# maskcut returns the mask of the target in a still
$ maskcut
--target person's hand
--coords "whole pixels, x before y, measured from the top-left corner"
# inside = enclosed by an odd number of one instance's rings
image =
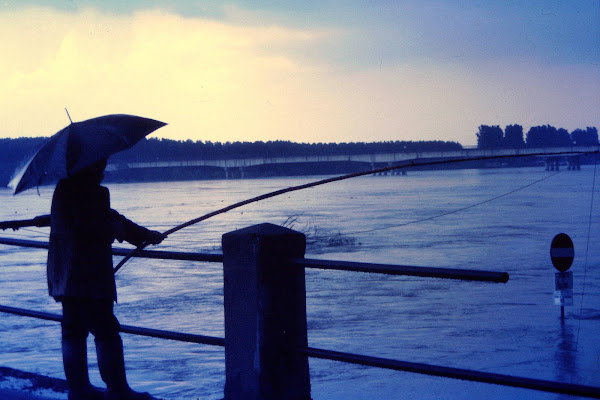
[[[149,244],[156,245],[162,242],[166,237],[165,235],[158,231],[149,231],[148,237],[146,238],[146,242]]]
[[[0,222],[0,228],[1,230],[12,229],[15,231],[19,229],[20,227],[16,222],[10,221],[3,221],[5,222]]]

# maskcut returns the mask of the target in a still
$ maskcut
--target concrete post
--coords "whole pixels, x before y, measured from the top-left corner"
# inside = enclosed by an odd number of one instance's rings
[[[290,258],[304,258],[306,239],[304,235],[289,229],[270,224],[260,224],[225,234],[222,238],[224,273],[225,337],[225,363],[226,369],[225,400],[310,400],[310,382],[308,358],[294,350],[298,347],[307,347],[306,297],[304,268],[289,265]]]

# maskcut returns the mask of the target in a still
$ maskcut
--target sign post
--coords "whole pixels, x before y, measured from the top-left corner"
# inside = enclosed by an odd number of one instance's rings
[[[550,254],[553,265],[559,271],[555,275],[555,281],[554,304],[561,306],[561,320],[564,324],[564,307],[573,305],[573,275],[571,271],[568,271],[572,264],[574,257],[574,247],[571,239],[566,233],[560,233],[553,238],[551,245]]]

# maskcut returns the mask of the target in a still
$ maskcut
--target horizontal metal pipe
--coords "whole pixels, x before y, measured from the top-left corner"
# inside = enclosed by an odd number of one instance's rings
[[[15,246],[31,248],[35,248],[48,249],[48,242],[29,240],[9,238],[4,238],[0,238],[0,244]]]
[[[143,250],[136,254],[136,257],[147,258],[160,259],[177,260],[190,261],[209,262],[222,263],[223,259],[222,254],[197,253],[168,251],[147,250]],[[113,255],[124,256],[128,255],[131,251],[130,249],[117,248],[113,248]]]
[[[509,280],[509,275],[505,272],[499,272],[476,270],[459,269],[394,265],[340,261],[336,261],[312,259],[294,259],[292,263],[307,268],[313,268],[331,270],[338,270],[359,272],[378,273],[396,275],[440,278],[490,282],[505,283]]]
[[[223,338],[202,335],[192,334],[170,331],[139,327],[127,325],[121,325],[121,331],[125,333],[156,338],[159,338],[185,342],[201,344],[224,347],[225,345],[225,339]]]
[[[192,334],[147,328],[128,325],[121,325],[121,332],[131,334],[142,336],[172,340],[193,343],[224,347],[225,343],[224,338]],[[0,305],[0,312],[58,322],[62,321],[61,315],[31,310]]]
[[[148,250],[144,250],[137,254],[136,257],[161,259],[208,262],[222,262],[223,257],[222,254],[195,253],[185,252],[163,251]],[[49,242],[0,237],[0,244],[24,247],[47,249]],[[113,255],[124,256],[128,255],[131,251],[130,249],[122,248],[112,248]]]
[[[596,387],[520,377],[463,369],[409,362],[354,354],[314,348],[298,349],[309,357],[344,362],[354,364],[435,376],[487,383],[520,388],[530,389],[547,392],[594,398],[600,398],[600,387]]]
[[[46,320],[60,322],[63,320],[61,315],[44,312],[37,311],[0,305],[0,312],[23,316],[31,317]]]
[[[351,262],[310,259],[296,259],[292,261],[297,265],[309,268],[390,274],[397,275],[441,278],[506,283],[510,276],[505,272],[500,272],[473,270],[426,267]],[[208,262],[222,262],[223,254],[214,254],[166,251],[142,250],[136,257],[161,259]],[[0,237],[0,244],[47,249],[49,244],[43,241],[39,241],[19,239]],[[124,256],[130,253],[130,249],[118,248],[113,248],[113,255]]]
[[[314,348],[307,348],[297,350],[310,357],[394,370],[417,373],[434,376],[450,378],[522,388],[548,392],[573,395],[594,398],[600,398],[600,388],[582,385],[572,384],[536,379],[447,367],[402,361],[361,355]],[[223,347],[226,343],[223,338],[152,329],[125,325],[121,325],[121,332],[150,337]],[[63,320],[60,315],[0,305],[0,312],[59,322]]]

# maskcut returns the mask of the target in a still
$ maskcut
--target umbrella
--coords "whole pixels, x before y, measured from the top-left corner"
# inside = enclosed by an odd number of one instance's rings
[[[113,154],[131,147],[150,133],[166,124],[162,122],[137,116],[122,114],[116,114],[98,117],[79,122],[72,123],[51,137],[15,175],[10,184],[16,194],[33,187],[51,183],[70,176],[88,166]]]

